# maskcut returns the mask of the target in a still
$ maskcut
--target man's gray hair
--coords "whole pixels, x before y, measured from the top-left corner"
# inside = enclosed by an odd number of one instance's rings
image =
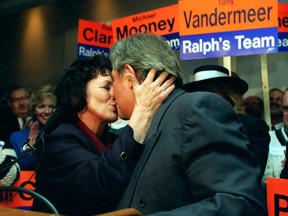
[[[166,71],[172,75],[176,76],[177,78],[175,82],[176,86],[179,86],[183,84],[183,80],[180,67],[180,63],[178,58],[173,50],[164,38],[152,33],[139,33],[122,40],[118,40],[113,46],[110,51],[110,57],[112,64],[113,69],[117,71],[121,75],[126,64],[129,64],[135,71],[137,75],[140,80],[144,80],[147,74],[151,68],[155,68],[158,72]]]

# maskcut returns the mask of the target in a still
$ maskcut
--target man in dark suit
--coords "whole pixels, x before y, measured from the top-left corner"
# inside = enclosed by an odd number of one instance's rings
[[[157,68],[161,77],[161,71],[166,71],[172,75],[177,77],[175,82],[176,88],[159,109],[152,121],[145,143],[145,149],[136,167],[129,184],[118,206],[119,209],[130,207],[135,208],[144,214],[167,215],[199,215],[204,216],[217,215],[254,215],[267,215],[264,193],[258,180],[260,175],[259,165],[247,147],[249,143],[244,133],[244,129],[237,115],[227,102],[215,94],[204,92],[188,93],[181,89],[182,81],[179,62],[174,52],[164,39],[152,34],[137,34],[126,39],[117,41],[111,49],[110,57],[112,62],[113,70],[112,75],[114,79],[114,92],[117,102],[119,117],[129,119],[135,103],[132,86],[129,74],[136,74],[140,81],[144,79],[150,68]]]
[[[9,138],[12,132],[27,128],[30,124],[31,122],[30,111],[30,94],[29,90],[25,87],[20,85],[15,85],[10,88],[8,94],[8,99],[9,99],[7,111],[1,114],[0,127],[0,140],[9,141]]]
[[[235,72],[231,72],[231,77],[228,69],[222,66],[218,65],[203,65],[194,69],[194,81],[187,83],[183,86],[183,89],[189,92],[200,91],[205,91],[212,92],[218,95],[227,101],[233,108],[238,115],[240,119],[243,124],[247,137],[250,143],[248,147],[252,153],[256,158],[260,164],[261,172],[261,178],[259,178],[260,183],[261,181],[266,167],[269,149],[270,138],[269,131],[269,127],[263,119],[248,115],[245,111],[243,96],[248,90],[248,83],[244,80],[239,77]]]

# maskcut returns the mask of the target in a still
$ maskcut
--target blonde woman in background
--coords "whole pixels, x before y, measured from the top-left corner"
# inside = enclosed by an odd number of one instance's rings
[[[54,91],[53,86],[49,85],[45,85],[32,92],[31,99],[31,113],[33,118],[33,122],[34,122],[32,127],[38,129],[38,125],[41,129],[45,123],[46,123],[52,112],[55,108],[56,104],[56,98],[53,92]],[[26,129],[24,130],[18,131],[11,134],[10,138],[10,142],[13,146],[17,154],[18,158],[22,156],[24,152],[22,151],[23,144],[29,137],[30,129]],[[36,165],[36,158],[32,155],[28,155],[19,161],[19,163],[21,170],[34,170]]]

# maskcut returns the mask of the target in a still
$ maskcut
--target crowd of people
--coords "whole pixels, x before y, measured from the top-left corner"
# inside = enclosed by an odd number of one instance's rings
[[[143,214],[168,215],[202,215],[267,215],[265,193],[266,177],[288,178],[288,162],[286,156],[288,135],[288,90],[283,91],[278,88],[272,88],[269,93],[270,99],[271,127],[264,120],[264,101],[258,96],[243,97],[249,89],[248,83],[237,74],[220,65],[205,65],[195,68],[193,72],[193,81],[184,84],[179,60],[175,53],[163,38],[154,34],[146,34],[140,33],[118,41],[111,48],[109,58],[103,55],[76,60],[60,75],[56,85],[43,85],[32,91],[27,87],[20,85],[11,86],[7,91],[7,106],[1,107],[0,122],[0,185],[12,185],[18,180],[21,170],[36,170],[36,180],[35,191],[45,197],[64,215],[93,215],[125,208],[136,208]],[[64,116],[56,127],[35,143],[54,110],[61,110]],[[45,204],[35,198],[32,211],[50,212]],[[119,129],[111,128],[111,124],[120,121],[126,122]],[[37,149],[15,163],[29,148]]]

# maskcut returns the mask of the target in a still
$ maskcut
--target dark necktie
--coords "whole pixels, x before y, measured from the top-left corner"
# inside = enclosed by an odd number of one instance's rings
[[[26,129],[27,125],[26,124],[26,117],[25,117],[23,118],[22,119],[22,129]]]

